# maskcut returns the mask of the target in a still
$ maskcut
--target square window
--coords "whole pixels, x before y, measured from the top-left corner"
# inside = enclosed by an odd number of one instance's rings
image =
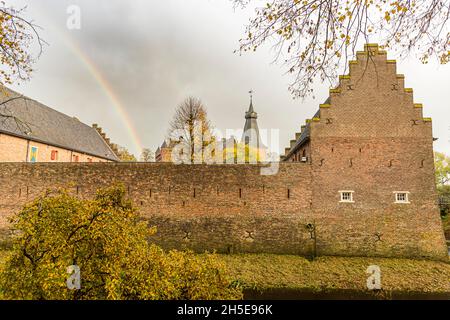
[[[409,192],[394,192],[395,196],[395,203],[409,203]]]
[[[353,203],[353,191],[340,191],[341,199],[341,201],[339,202],[344,202]]]

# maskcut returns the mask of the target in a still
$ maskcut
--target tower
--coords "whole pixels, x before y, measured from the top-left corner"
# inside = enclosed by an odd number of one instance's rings
[[[256,149],[259,149],[262,145],[260,139],[259,129],[257,121],[258,115],[254,110],[253,103],[253,91],[250,91],[250,103],[249,110],[246,112],[245,117],[246,120],[243,133],[242,140],[244,144]]]

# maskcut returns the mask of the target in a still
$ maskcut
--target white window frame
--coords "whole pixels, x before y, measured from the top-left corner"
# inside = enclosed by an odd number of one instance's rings
[[[394,191],[394,198],[395,202],[393,203],[400,204],[410,204],[409,197],[410,192],[404,191]],[[405,200],[398,200],[398,195],[401,195],[399,194],[404,194],[405,196]]]
[[[354,191],[350,190],[341,190],[340,192],[339,190],[340,196],[340,203],[354,203],[354,195],[353,197]],[[344,194],[345,194],[348,193],[350,194],[350,199],[344,199]]]

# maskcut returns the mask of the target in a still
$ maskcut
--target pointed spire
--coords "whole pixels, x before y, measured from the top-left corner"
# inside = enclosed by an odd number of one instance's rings
[[[252,90],[249,91],[250,97],[250,104],[249,109],[246,113],[246,119],[257,119],[257,114],[254,110],[253,103],[253,95],[254,91]]]
[[[251,113],[254,113],[253,102],[253,90],[251,90],[249,91],[250,97],[250,104],[249,111],[247,112]]]

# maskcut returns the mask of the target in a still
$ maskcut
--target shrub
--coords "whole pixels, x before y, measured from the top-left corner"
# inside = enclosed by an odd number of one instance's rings
[[[147,242],[148,237],[156,230],[148,227],[148,223],[141,219],[129,200],[125,200],[125,192],[123,186],[115,186],[111,188],[99,190],[94,200],[81,200],[71,196],[66,191],[48,192],[23,208],[11,221],[16,235],[13,240],[13,248],[0,275],[0,291],[5,299],[135,299],[238,299],[243,297],[240,289],[232,286],[224,270],[223,264],[212,254],[196,255],[191,252],[172,251],[167,253],[157,246]],[[69,276],[67,268],[72,265],[79,266],[81,273],[81,288],[77,290],[69,290],[66,283]]]

